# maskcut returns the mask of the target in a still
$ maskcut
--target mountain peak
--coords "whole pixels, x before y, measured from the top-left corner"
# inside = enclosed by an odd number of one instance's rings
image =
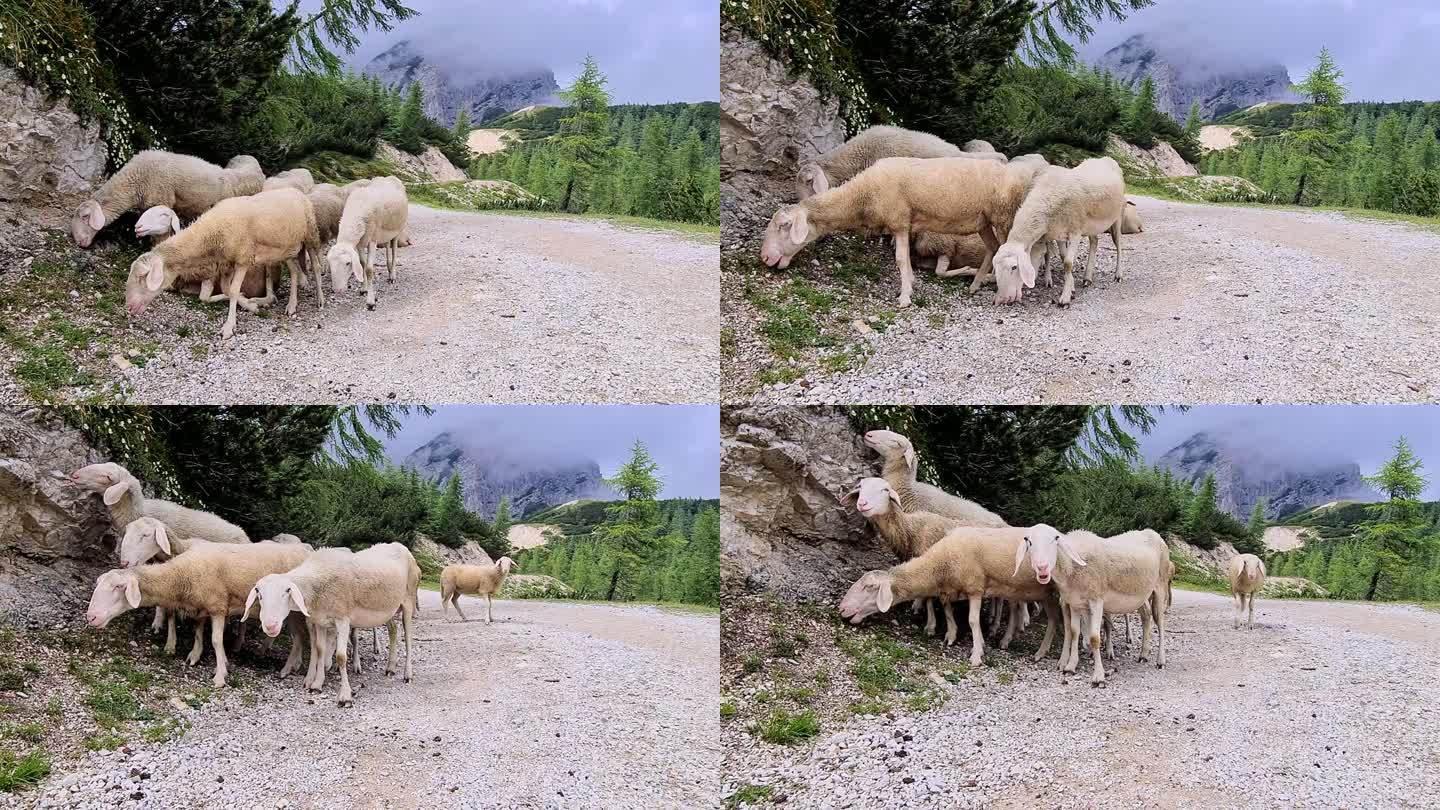
[[[546,68],[522,69],[479,69],[444,63],[436,57],[427,53],[423,46],[405,38],[397,42],[368,62],[363,70],[364,74],[378,77],[385,86],[406,91],[411,83],[418,83],[423,91],[425,114],[442,125],[452,125],[460,108],[468,111],[470,121],[477,125],[522,108],[551,101],[559,89],[552,71]]]
[[[582,455],[554,450],[542,451],[509,443],[488,443],[481,439],[461,437],[447,431],[438,434],[406,456],[401,466],[414,469],[425,479],[443,483],[456,474],[460,474],[462,498],[467,509],[486,519],[492,519],[501,498],[509,498],[512,516],[519,519],[560,504],[579,499],[609,500],[614,497],[613,491],[605,484],[597,462]]]
[[[1147,74],[1155,82],[1158,109],[1183,122],[1193,101],[1198,102],[1202,119],[1212,120],[1234,110],[1269,101],[1296,101],[1287,69],[1275,59],[1237,56],[1215,48],[1211,48],[1191,34],[1142,32],[1132,35],[1104,53],[1095,66],[1102,70],[1110,70],[1121,83],[1137,86]]]

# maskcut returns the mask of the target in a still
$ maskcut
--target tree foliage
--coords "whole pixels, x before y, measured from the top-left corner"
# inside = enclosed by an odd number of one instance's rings
[[[396,24],[417,14],[399,0],[321,0],[320,7],[299,23],[293,42],[291,54],[295,63],[306,72],[334,73],[342,67],[341,55],[351,54],[360,42],[360,35],[372,30],[387,32]],[[291,5],[292,10],[299,4]]]
[[[1024,51],[1030,62],[1058,61],[1067,64],[1075,59],[1075,51],[1071,40],[1084,44],[1094,34],[1094,21],[1106,19],[1122,21],[1131,13],[1154,4],[1154,0],[1043,0],[1036,9],[1026,29]]]

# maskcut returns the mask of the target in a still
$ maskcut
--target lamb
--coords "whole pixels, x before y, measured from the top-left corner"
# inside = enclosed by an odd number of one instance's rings
[[[1054,636],[1055,621],[1059,611],[1054,590],[1029,576],[1020,576],[1011,572],[1012,547],[1023,539],[1026,529],[961,527],[951,531],[939,542],[916,558],[884,570],[869,571],[853,584],[840,603],[841,615],[855,625],[874,613],[888,611],[895,602],[933,597],[942,599],[950,626],[946,636],[946,644],[953,644],[957,631],[951,611],[951,601],[969,599],[969,624],[972,636],[971,667],[983,664],[983,638],[980,627],[980,601],[987,596],[999,597],[1008,601],[1039,601],[1046,605],[1047,623],[1046,632],[1034,659],[1038,661],[1047,654]]]
[[[244,278],[250,270],[285,261],[291,269],[291,295],[286,313],[295,313],[297,274],[301,271],[297,259],[302,253],[309,255],[312,267],[318,267],[319,238],[313,205],[305,195],[295,189],[283,189],[223,200],[182,232],[133,261],[126,287],[126,308],[133,317],[144,311],[161,289],[174,280],[202,279],[213,272],[213,266],[234,270],[227,292],[230,299],[229,315],[220,332],[226,340],[234,335],[237,307]],[[256,309],[252,301],[244,306],[250,311]]]
[[[403,183],[393,177],[373,178],[369,184],[354,189],[345,203],[334,245],[330,248],[327,257],[336,294],[345,292],[351,275],[365,285],[367,309],[373,310],[375,306],[373,255],[376,243],[386,246],[388,263],[388,281],[394,283],[397,266],[395,251],[398,237],[405,231],[408,217],[408,200]],[[363,260],[359,252],[361,244],[366,248]]]
[[[768,225],[760,256],[766,265],[783,269],[800,250],[820,237],[841,230],[888,233],[895,238],[895,255],[901,283],[899,307],[910,306],[913,278],[910,263],[911,232],[979,233],[987,246],[987,256],[971,289],[977,289],[987,276],[991,255],[1000,246],[995,233],[1007,235],[1015,214],[1041,167],[1029,161],[1012,164],[959,158],[885,158],[841,186],[777,210]]]
[[[939,488],[917,480],[918,460],[913,445],[906,436],[887,430],[871,430],[863,436],[864,443],[880,455],[883,461],[881,476],[898,495],[901,506],[905,511],[927,511],[953,519],[958,525],[1001,528],[1009,526],[1002,518],[972,501],[950,494]]]
[[[249,538],[241,528],[209,512],[189,508],[166,500],[144,497],[139,480],[121,465],[108,462],[89,465],[72,473],[72,480],[78,485],[93,492],[103,493],[103,501],[109,509],[114,526],[122,531],[140,517],[151,517],[163,523],[172,537],[200,537],[216,543],[249,543]]]
[[[180,217],[168,206],[154,206],[144,211],[135,224],[135,234],[137,238],[149,238],[154,246],[181,232]],[[273,302],[273,274],[247,275],[242,286],[241,293],[246,300],[264,298],[256,304]],[[187,292],[196,293],[202,301],[213,302],[227,299],[224,294],[212,295],[215,278],[206,278],[197,285],[187,285]],[[219,275],[220,289],[227,289],[230,273]]]
[[[72,216],[70,229],[73,240],[80,248],[89,248],[98,232],[126,211],[146,209],[155,206],[167,206],[187,219],[199,216],[222,200],[232,197],[255,194],[261,190],[264,175],[259,163],[252,156],[240,155],[232,158],[224,168],[195,157],[156,150],[146,150],[137,154],[99,188],[92,198],[80,204]]]
[[[1143,232],[1143,227],[1137,205],[1132,201],[1126,200],[1125,206],[1122,213],[1121,224],[1121,234],[1131,234]]]
[[[390,627],[390,652],[386,675],[395,673],[396,629],[392,620],[398,609],[405,635],[406,656],[404,682],[412,681],[411,624],[417,608],[416,595],[421,572],[411,553],[402,544],[385,542],[356,553],[345,549],[324,549],[293,569],[264,576],[254,582],[245,602],[244,617],[258,601],[261,627],[270,638],[279,634],[281,624],[294,610],[305,616],[311,639],[311,662],[305,685],[313,691],[320,691],[324,686],[328,641],[332,633],[336,646],[334,656],[341,682],[337,703],[342,707],[354,705],[346,666],[351,628]]]
[[[262,190],[269,191],[284,188],[294,188],[304,193],[308,194],[316,185],[311,172],[304,168],[296,168],[281,172],[264,180]]]
[[[1262,590],[1266,576],[1266,568],[1264,562],[1256,554],[1239,554],[1230,560],[1228,567],[1229,582],[1236,609],[1233,626],[1236,630],[1240,627],[1241,617],[1248,611],[1246,622],[1247,629],[1253,628],[1253,604],[1255,595]]]
[[[441,576],[441,597],[442,613],[447,612],[447,604],[454,606],[462,621],[468,621],[460,607],[459,596],[463,594],[483,595],[486,600],[486,624],[492,623],[492,597],[499,589],[515,564],[509,556],[504,556],[490,565],[472,565],[454,564],[444,567]]]
[[[1140,662],[1148,660],[1149,631],[1152,618],[1158,630],[1158,668],[1164,667],[1166,645],[1164,613],[1168,607],[1170,585],[1168,548],[1158,534],[1149,529],[1124,533],[1107,539],[1082,530],[1064,534],[1042,523],[1023,530],[1020,540],[1014,547],[1014,570],[1018,574],[1028,553],[1036,582],[1043,585],[1054,581],[1066,613],[1067,632],[1060,663],[1063,672],[1073,673],[1078,665],[1081,616],[1088,615],[1090,648],[1093,660],[1092,687],[1105,684],[1105,673],[1100,652],[1101,628],[1105,615],[1140,611],[1142,622]]]
[[[798,199],[802,201],[814,195],[843,184],[883,158],[896,157],[930,158],[960,156],[964,151],[932,134],[890,126],[874,126],[863,131],[841,145],[822,154],[801,166],[797,176]]]
[[[87,621],[91,627],[102,629],[116,616],[132,609],[148,606],[160,606],[199,618],[209,617],[212,643],[216,654],[216,669],[212,683],[215,688],[224,687],[228,666],[223,640],[227,616],[240,614],[247,595],[259,579],[267,574],[284,572],[300,565],[311,552],[309,545],[285,545],[263,542],[243,545],[211,543],[194,545],[185,553],[163,563],[108,571],[98,578],[87,612]],[[301,653],[299,641],[304,631],[300,622],[293,622],[291,626],[293,642],[290,655],[280,673],[283,678],[298,666]],[[197,631],[194,646],[186,661],[193,667],[203,653],[204,634]]]
[[[838,497],[841,504],[852,504],[866,518],[894,552],[903,559],[909,559],[920,555],[961,523],[953,518],[927,511],[906,510],[898,493],[884,478],[863,478],[853,489]]]
[[[995,303],[1015,303],[1020,300],[1023,286],[1033,287],[1037,276],[1038,246],[1043,240],[1058,240],[1063,244],[1064,288],[1056,303],[1068,307],[1074,290],[1073,267],[1080,236],[1090,236],[1090,252],[1086,267],[1086,285],[1092,283],[1099,233],[1109,232],[1116,251],[1115,280],[1122,280],[1119,239],[1125,196],[1124,178],[1118,163],[1110,157],[1087,159],[1074,168],[1050,167],[1041,172],[1014,218],[1014,225],[1005,244],[997,251],[994,262],[999,290]]]

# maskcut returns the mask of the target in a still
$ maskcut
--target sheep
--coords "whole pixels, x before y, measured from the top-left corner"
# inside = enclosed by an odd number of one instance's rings
[[[894,552],[903,559],[909,559],[919,555],[961,524],[953,518],[927,511],[906,511],[898,492],[885,479],[871,477],[863,479],[851,490],[839,496],[838,500],[843,504],[853,504]]]
[[[145,210],[137,220],[135,227],[136,238],[149,238],[154,246],[181,232],[180,217],[168,206],[155,206]],[[247,300],[262,299],[256,301],[257,305],[264,305],[273,301],[273,274],[268,273],[263,275],[246,275],[240,294]],[[202,280],[198,285],[187,285],[187,292],[195,293],[202,301],[211,302],[226,300],[225,294],[212,295],[215,277]],[[219,275],[221,289],[227,288],[230,272]]]
[[[367,309],[373,310],[375,306],[373,255],[376,243],[387,248],[388,281],[394,283],[396,271],[396,243],[399,235],[405,231],[408,217],[408,200],[403,183],[393,177],[381,177],[352,191],[345,203],[335,242],[326,255],[336,294],[345,292],[351,275],[365,285]],[[363,260],[358,250],[361,244],[366,248]]]
[[[969,624],[972,636],[971,666],[982,666],[984,644],[980,626],[980,600],[989,595],[1012,601],[1040,601],[1046,606],[1047,622],[1046,633],[1033,659],[1037,661],[1046,655],[1053,640],[1058,606],[1053,588],[1036,582],[1034,576],[1019,576],[1011,571],[1012,547],[1023,538],[1026,529],[961,527],[949,532],[937,543],[918,557],[885,570],[869,571],[854,583],[841,600],[839,613],[854,625],[871,614],[888,611],[895,602],[935,597],[942,600],[950,625],[946,635],[946,644],[953,644],[957,634],[950,603],[959,599],[969,599]]]
[[[144,497],[139,480],[121,465],[111,462],[90,464],[74,472],[71,479],[74,483],[93,492],[101,493],[116,529],[123,530],[140,517],[151,517],[163,523],[171,536],[189,538],[198,536],[217,543],[249,543],[249,538],[241,528],[209,512],[189,508],[166,500]]]
[[[1132,201],[1126,200],[1121,219],[1121,234],[1131,234],[1143,232],[1143,227],[1137,205]]]
[[[965,261],[965,257],[978,254],[982,257],[987,253],[983,241],[978,235],[960,235],[926,232],[914,235],[913,248],[915,255],[923,257],[932,257],[936,258],[935,271],[936,277],[945,278],[960,276],[973,276],[977,271]],[[974,264],[978,266],[981,260],[977,260]]]
[[[249,270],[283,262],[289,265],[292,275],[287,314],[295,314],[298,258],[304,252],[311,257],[311,267],[318,267],[319,236],[313,206],[304,194],[294,189],[281,189],[222,201],[182,232],[133,261],[126,287],[126,307],[131,316],[140,315],[168,281],[202,279],[213,272],[213,266],[234,270],[227,291],[230,300],[229,315],[221,330],[222,338],[232,338],[236,323],[236,306],[241,303],[240,289]],[[247,310],[254,311],[253,303],[245,304]]]
[[[798,199],[802,201],[814,195],[843,184],[883,158],[896,157],[930,158],[960,156],[964,151],[935,135],[891,126],[875,126],[867,129],[840,145],[803,164],[797,174]]]
[[[474,565],[454,564],[446,566],[441,572],[441,594],[442,614],[448,612],[447,604],[454,606],[462,621],[468,621],[460,607],[459,596],[463,594],[483,595],[486,600],[486,624],[492,623],[492,597],[499,589],[515,564],[507,555],[489,565]]]
[[[304,168],[296,168],[281,172],[264,180],[262,190],[269,191],[284,188],[294,188],[304,193],[308,194],[316,185],[311,172]]]
[[[1089,615],[1089,643],[1093,661],[1092,686],[1104,685],[1106,676],[1100,652],[1101,628],[1105,615],[1140,611],[1142,622],[1140,662],[1148,661],[1149,629],[1153,618],[1158,632],[1158,669],[1165,666],[1166,643],[1164,613],[1169,601],[1169,571],[1168,548],[1158,534],[1148,528],[1104,539],[1084,530],[1064,534],[1044,523],[1024,529],[1014,552],[1014,570],[1018,574],[1028,554],[1035,581],[1043,585],[1054,581],[1066,614],[1066,637],[1061,656],[1061,670],[1072,674],[1078,666],[1081,615]]]
[[[411,624],[417,608],[416,595],[421,572],[411,553],[402,544],[385,542],[355,553],[344,549],[324,549],[292,569],[263,576],[253,583],[245,602],[244,617],[258,601],[262,629],[270,638],[279,634],[281,624],[294,610],[305,616],[311,639],[311,663],[304,686],[318,693],[324,686],[328,641],[332,633],[336,646],[334,657],[340,676],[339,707],[354,705],[347,669],[348,645],[352,627],[367,628],[388,625],[390,633],[390,652],[386,675],[395,673],[396,629],[392,619],[400,610],[406,649],[404,683],[412,681]]]
[[[351,192],[357,188],[368,186],[373,178],[363,178],[352,182],[340,187],[342,193],[347,200]],[[396,248],[402,248],[411,246],[412,242],[408,233],[408,227],[402,230],[396,240]]]
[[[952,495],[937,487],[917,480],[918,460],[912,444],[906,436],[887,430],[872,430],[863,435],[864,443],[882,457],[883,462],[881,476],[898,495],[903,509],[907,511],[927,511],[953,519],[960,525],[1001,528],[1009,526],[1001,517],[970,500]]]
[[[973,139],[966,142],[962,148],[966,153],[996,153],[997,151],[989,142],[977,139]]]
[[[913,278],[910,263],[911,232],[929,231],[963,235],[979,232],[988,252],[971,290],[977,289],[989,272],[991,254],[1000,246],[995,233],[1008,234],[1014,215],[1041,166],[1030,162],[1011,164],[959,158],[885,158],[841,186],[777,210],[767,228],[760,255],[765,265],[784,269],[801,249],[820,237],[840,230],[882,231],[895,237],[895,256],[901,284],[898,306],[910,306]]]
[[[225,198],[255,194],[261,190],[265,177],[257,160],[247,155],[236,156],[223,168],[196,157],[155,150],[146,150],[138,153],[100,187],[92,197],[79,205],[72,216],[70,229],[73,241],[81,248],[89,248],[98,232],[125,212],[163,205],[171,208],[187,219],[199,216]]]
[[[1064,288],[1056,304],[1068,306],[1074,291],[1073,267],[1080,236],[1090,237],[1090,252],[1086,267],[1086,285],[1092,283],[1099,233],[1109,232],[1116,251],[1115,280],[1122,280],[1119,240],[1124,201],[1124,178],[1118,163],[1110,157],[1086,159],[1075,168],[1050,167],[1040,172],[1014,219],[1014,225],[1005,243],[996,253],[994,262],[998,289],[996,303],[1015,303],[1020,300],[1023,286],[1034,287],[1039,243],[1043,240],[1060,240],[1063,244]]]
[[[228,666],[223,641],[227,616],[240,614],[247,595],[262,576],[290,570],[301,564],[312,551],[308,545],[285,545],[263,542],[244,545],[209,543],[194,545],[185,553],[163,563],[107,571],[98,578],[87,612],[87,622],[92,628],[103,629],[115,617],[129,610],[146,606],[160,606],[200,618],[209,617],[212,643],[216,654],[216,669],[212,683],[215,688],[224,687]],[[292,622],[292,650],[279,675],[284,678],[298,666],[301,653],[299,641],[304,631],[300,622]],[[203,653],[204,634],[197,631],[194,647],[186,660],[193,667]]]
[[[145,209],[135,223],[134,230],[135,236],[140,239],[149,238],[152,244],[160,244],[173,235],[178,234],[181,230],[181,221],[179,216],[171,207],[160,205]]]
[[[1247,629],[1253,628],[1253,604],[1255,595],[1262,590],[1266,576],[1266,568],[1264,562],[1256,554],[1239,554],[1230,560],[1228,567],[1229,583],[1236,610],[1233,623],[1235,629],[1240,628],[1241,618],[1248,611],[1246,622]]]
[[[335,238],[349,193],[342,188],[328,183],[317,184],[307,194],[314,208],[320,241],[322,245],[331,241]]]

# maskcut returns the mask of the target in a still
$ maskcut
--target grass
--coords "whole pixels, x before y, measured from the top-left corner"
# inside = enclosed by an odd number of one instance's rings
[[[819,720],[814,711],[808,710],[793,714],[782,709],[776,709],[757,731],[761,739],[772,744],[790,745],[810,739],[819,734],[820,730]]]
[[[6,749],[0,749],[0,792],[11,793],[20,791],[36,784],[48,776],[51,769],[50,757],[39,751],[33,751],[21,757]]]
[[[763,803],[768,803],[774,794],[774,788],[770,786],[751,785],[747,784],[738,789],[723,800],[724,806],[732,810],[742,805],[747,804],[753,805]]]
[[[3,729],[3,736],[11,737],[29,742],[40,742],[44,735],[44,726],[39,723],[25,723],[13,725]]]
[[[24,669],[11,655],[0,655],[0,691],[20,691],[25,688],[27,681]]]
[[[908,646],[894,639],[879,635],[859,635],[842,630],[836,634],[837,647],[854,659],[849,671],[859,689],[869,697],[874,698],[900,689],[903,682],[900,668],[906,663],[915,660],[919,655]]]
[[[84,740],[85,749],[92,751],[113,750],[127,743],[127,738],[115,732],[104,732],[91,735]]]
[[[735,702],[728,700],[721,701],[719,712],[722,720],[734,718],[738,711]]]

